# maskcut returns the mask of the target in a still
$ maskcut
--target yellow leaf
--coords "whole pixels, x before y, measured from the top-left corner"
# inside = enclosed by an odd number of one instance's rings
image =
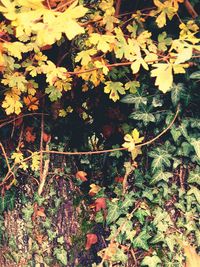
[[[177,7],[173,6],[173,1],[169,0],[162,2],[158,0],[154,0],[154,4],[156,5],[157,9],[158,10],[155,10],[151,11],[150,15],[154,16],[158,14],[159,14],[157,18],[156,17],[156,22],[158,26],[160,28],[166,25],[166,19],[167,17],[171,20],[176,13],[177,11]]]
[[[199,267],[200,261],[200,257],[196,252],[195,248],[189,245],[183,247],[184,249],[184,250],[186,257],[186,267]]]
[[[119,94],[123,95],[125,94],[125,90],[129,89],[128,88],[124,88],[122,83],[120,82],[116,82],[109,81],[105,82],[104,92],[108,94],[109,94],[109,98],[113,100],[115,102],[120,99]]]
[[[137,147],[135,147],[135,149],[131,151],[131,154],[132,160],[135,160],[138,155],[141,154],[142,154],[141,148]]]
[[[26,45],[21,42],[15,42],[9,43],[11,42],[8,42],[4,43],[3,47],[8,51],[9,55],[13,56],[19,59],[22,59],[22,53],[26,53],[28,50]]]
[[[14,163],[17,164],[19,164],[23,159],[23,154],[20,152],[14,152],[11,157],[13,160],[14,158]]]
[[[102,69],[103,72],[106,76],[108,74],[109,70],[107,66],[106,67],[105,63],[97,60],[97,61],[94,62],[94,64],[97,68]]]
[[[40,154],[36,152],[33,152],[32,155],[32,163],[30,167],[31,167],[32,171],[36,171],[39,170],[40,166]]]
[[[101,187],[95,184],[91,184],[90,187],[91,189],[89,191],[89,195],[94,195],[98,193],[101,189]]]
[[[130,133],[132,134],[126,134],[124,137],[125,142],[122,146],[128,149],[129,152],[133,152],[133,156],[134,155],[139,153],[139,150],[138,150],[134,152],[135,148],[135,145],[142,142],[144,138],[145,137],[139,137],[139,133],[137,129],[135,129]]]
[[[157,69],[151,70],[151,75],[152,77],[156,77],[155,83],[163,93],[165,93],[171,89],[173,81],[172,66],[172,64],[168,63],[160,63],[156,64],[151,65]]]
[[[181,74],[186,72],[185,69],[186,68],[190,67],[189,66],[189,64],[173,64],[173,70],[175,74]]]
[[[148,63],[149,62],[153,63],[153,62],[157,61],[158,57],[157,54],[153,53],[149,53],[145,56],[144,61]]]
[[[177,56],[177,58],[175,62],[175,64],[177,64],[184,63],[184,62],[189,60],[192,56],[193,48],[194,47],[190,46],[185,48],[184,48],[180,51],[179,52]]]
[[[62,109],[60,110],[59,111],[59,117],[66,117],[67,115],[67,114],[66,110]]]
[[[91,44],[92,44],[96,45],[98,50],[100,50],[105,53],[112,50],[112,44],[114,43],[115,39],[116,38],[112,35],[101,35],[97,33],[92,33],[90,36],[89,40]]]
[[[81,61],[81,65],[85,66],[88,65],[88,64],[91,60],[92,59],[91,56],[95,54],[96,54],[97,51],[94,49],[88,49],[90,50],[85,50],[78,53],[75,59],[75,62],[77,62]]]
[[[31,8],[31,9],[35,9],[44,8],[43,3],[45,1],[41,0],[18,0],[18,2],[17,0],[18,4],[24,7]]]
[[[2,5],[4,6],[0,5],[0,12],[2,12],[5,17],[9,20],[13,20],[16,19],[15,4],[16,3],[9,1],[11,0],[1,0],[1,4],[4,4]]]
[[[2,106],[5,110],[7,115],[9,115],[13,113],[17,114],[17,115],[21,113],[21,109],[23,106],[20,101],[20,91],[16,88],[12,88],[12,89],[6,92],[5,95],[5,99],[3,101]]]

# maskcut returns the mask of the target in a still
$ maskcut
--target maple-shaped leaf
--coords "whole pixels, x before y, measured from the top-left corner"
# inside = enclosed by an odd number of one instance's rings
[[[77,62],[81,61],[81,65],[86,66],[87,66],[90,61],[92,60],[91,56],[95,55],[97,51],[96,50],[92,48],[93,49],[85,50],[84,50],[78,53],[75,59],[75,62]]]
[[[21,42],[8,42],[4,43],[3,47],[7,50],[9,55],[13,56],[19,59],[22,59],[22,53],[24,53],[28,52],[29,49],[28,49],[27,45],[26,45]]]
[[[83,182],[88,180],[86,176],[87,176],[87,173],[83,171],[78,171],[75,176],[76,178],[82,181],[83,181]]]
[[[171,20],[176,13],[177,11],[177,7],[173,6],[173,1],[166,1],[162,2],[158,0],[154,0],[154,4],[156,5],[157,9],[158,10],[155,10],[151,11],[150,15],[154,16],[157,15],[156,22],[159,28],[160,28],[166,25],[166,19],[167,17]]]
[[[147,256],[142,260],[141,265],[142,266],[157,267],[159,263],[160,265],[161,261],[159,257],[155,255],[151,256]]]
[[[45,93],[48,94],[49,98],[51,102],[58,100],[60,97],[61,99],[62,94],[63,93],[54,86],[49,86],[45,89]]]
[[[39,102],[38,98],[30,95],[27,95],[29,96],[23,98],[24,102],[28,108],[29,111],[33,111],[38,110],[39,106],[38,108]]]
[[[11,2],[10,0],[1,0],[0,10],[8,20],[14,20],[16,17],[15,6],[15,2]]]
[[[112,44],[114,43],[115,39],[116,38],[112,35],[103,35],[96,33],[91,33],[89,39],[90,43],[96,45],[97,49],[100,50],[105,53],[112,50]]]
[[[88,250],[90,249],[92,245],[97,243],[98,242],[98,238],[96,234],[88,233],[86,236],[87,240],[86,238],[86,244],[85,249]]]
[[[95,201],[95,207],[97,212],[102,209],[106,209],[107,205],[106,207],[106,198],[102,197],[101,198],[97,198]]]
[[[144,138],[145,137],[139,137],[139,133],[137,129],[135,129],[130,133],[132,134],[127,134],[124,136],[125,144],[124,142],[123,147],[127,148],[129,152],[133,151],[135,149],[135,145],[142,142]]]
[[[130,81],[125,84],[125,89],[130,91],[130,93],[135,94],[137,92],[137,88],[140,87],[140,83],[137,81]]]
[[[163,93],[165,93],[171,90],[171,89],[173,82],[172,64],[168,63],[159,63],[151,65],[156,68],[151,71],[151,76],[154,77],[156,77],[155,83]]]
[[[89,195],[92,196],[93,196],[98,193],[101,189],[101,187],[95,184],[91,184],[90,187],[91,189],[89,191]]]
[[[16,152],[12,153],[11,159],[14,159],[15,164],[16,164],[20,163],[23,159],[23,154],[20,152]]]
[[[5,98],[2,103],[2,107],[4,108],[7,115],[14,113],[18,115],[21,113],[21,110],[23,106],[21,102],[20,101],[20,91],[15,87],[13,87],[13,88],[5,93]]]
[[[30,143],[34,142],[36,138],[36,134],[34,133],[33,132],[33,127],[26,127],[25,132],[25,138],[26,142]]]
[[[32,162],[30,168],[31,166],[32,171],[38,171],[40,167],[40,154],[36,152],[33,152],[32,155]]]
[[[120,82],[116,82],[109,81],[105,82],[106,86],[104,88],[104,92],[108,94],[110,94],[109,97],[111,99],[115,102],[120,98],[119,95],[120,93],[121,95],[125,94],[125,90],[129,89],[128,88],[124,88],[122,83]]]
[[[169,46],[172,42],[172,38],[168,37],[167,38],[167,34],[166,32],[162,32],[162,33],[158,35],[158,49],[162,51],[166,51],[167,50],[167,46]]]

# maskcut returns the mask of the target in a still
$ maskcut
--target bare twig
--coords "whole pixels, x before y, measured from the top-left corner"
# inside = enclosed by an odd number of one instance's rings
[[[8,170],[9,171],[11,171],[11,169],[8,159],[6,152],[2,143],[0,141],[0,147],[3,153],[4,157],[5,158]]]
[[[38,195],[41,195],[43,191],[43,189],[45,184],[49,169],[50,157],[48,156],[49,157],[45,160],[44,161],[44,166],[42,174],[42,179],[40,179],[40,181],[38,189]],[[47,149],[49,148],[48,143],[47,141],[46,148]]]
[[[49,150],[44,150],[43,153],[52,154],[70,155],[87,155],[98,154],[111,153],[111,152],[127,150],[127,148],[121,147],[119,148],[109,149],[105,150],[89,151],[85,151],[79,152],[81,151],[73,152],[65,152]],[[172,121],[168,126],[167,128],[162,131],[162,132],[152,139],[146,142],[141,144],[138,144],[134,147],[140,147],[148,145],[154,142],[167,132],[172,126],[174,123],[178,115],[179,111],[179,107],[178,107],[175,115]]]
[[[120,12],[121,2],[121,0],[117,0],[116,2],[115,11],[115,16],[119,16]]]
[[[43,177],[43,143],[44,127],[44,116],[42,113],[41,120],[41,129],[40,144],[40,182],[42,181]]]
[[[191,16],[194,20],[197,16],[198,18],[198,13],[197,13],[192,5],[189,0],[185,0],[184,3],[185,6],[188,12]]]
[[[6,121],[1,124],[0,123],[0,128],[1,128],[9,124],[14,122],[19,119],[23,117],[34,116],[38,116],[39,114],[39,116],[43,114],[43,115],[47,116],[50,114],[38,113],[33,113],[29,114],[23,114],[11,119],[6,119]]]

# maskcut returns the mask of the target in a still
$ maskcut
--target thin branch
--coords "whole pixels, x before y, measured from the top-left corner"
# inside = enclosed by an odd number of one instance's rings
[[[119,148],[109,149],[105,150],[91,151],[85,151],[79,152],[81,151],[73,152],[65,152],[49,150],[50,151],[44,150],[43,153],[52,154],[70,155],[87,155],[98,154],[111,153],[111,152],[127,150],[127,148],[121,147]],[[174,123],[178,115],[180,108],[179,110],[179,105],[176,112],[176,113],[172,121],[168,126],[167,128],[162,131],[162,132],[152,139],[146,142],[141,144],[138,144],[134,147],[140,147],[148,145],[154,142],[167,132],[172,126]]]
[[[117,0],[116,2],[115,11],[115,15],[116,17],[119,16],[120,12],[121,2],[121,0]]]
[[[48,116],[50,114],[39,113],[32,113],[30,114],[23,114],[14,118],[10,120],[8,119],[10,121],[3,122],[5,123],[0,124],[0,128],[1,128],[9,124],[14,122],[19,119],[23,117],[32,116],[38,115],[42,115],[43,114],[44,116]]]
[[[189,0],[185,0],[184,3],[185,6],[188,12],[191,16],[194,20],[197,16],[198,18],[198,13],[197,13],[192,5]]]
[[[71,155],[85,155],[100,154],[109,153],[111,152],[127,150],[127,148],[122,147],[120,148],[111,149],[96,151],[92,151],[74,152],[64,152],[49,150],[42,150],[42,153],[51,154]],[[176,113],[172,121],[168,126],[166,129],[165,129],[158,135],[154,138],[146,142],[141,144],[138,144],[134,147],[140,147],[148,145],[154,142],[167,132],[172,126],[174,123],[178,115],[180,108],[179,110],[179,105],[176,112]],[[13,164],[6,176],[0,184],[0,186],[4,184],[11,176],[12,175],[14,175],[12,171],[16,166],[18,164]],[[34,156],[32,155],[22,160],[22,162],[21,163],[29,160]],[[39,152],[37,152],[35,153],[40,154],[40,150]]]
[[[4,157],[5,158],[8,170],[9,171],[11,171],[11,169],[8,159],[7,155],[4,148],[3,144],[0,142],[0,147],[3,153]]]
[[[41,120],[41,129],[40,144],[40,181],[42,181],[43,177],[43,143],[44,127],[44,116],[42,113]],[[44,105],[44,102],[43,103]]]
[[[87,70],[75,71],[68,71],[67,70],[66,75],[77,75],[90,72],[101,69],[102,68],[95,67]],[[124,66],[128,66],[132,64],[134,62],[130,61],[132,62],[128,61],[130,62],[123,62],[111,64],[105,64],[106,67],[111,69],[111,68],[115,67]],[[174,56],[165,56],[158,59],[145,61],[147,62],[145,63],[152,63],[162,61],[168,61],[170,59],[176,59],[176,57]],[[191,57],[193,58],[200,58],[200,56],[198,56],[194,55],[194,56]]]

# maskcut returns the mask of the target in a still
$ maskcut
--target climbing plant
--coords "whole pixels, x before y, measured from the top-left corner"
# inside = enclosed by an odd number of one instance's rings
[[[198,219],[200,195],[199,187],[200,150],[199,87],[200,73],[199,65],[200,47],[198,1],[178,0],[131,1],[87,0],[73,1],[53,0],[0,0],[1,19],[0,26],[0,117],[1,153],[0,186],[1,190],[0,207],[1,216],[0,245],[6,252],[1,264],[8,266],[67,266],[178,266],[197,267],[199,262],[198,249],[200,242],[200,233],[198,227]],[[17,217],[17,225],[23,225],[22,238],[14,238],[12,231],[6,233],[9,219],[13,216]],[[18,246],[26,232],[28,240],[28,254]],[[64,227],[62,218],[71,222],[71,226]],[[12,212],[18,210],[18,215]],[[55,217],[58,225],[54,224]]]

